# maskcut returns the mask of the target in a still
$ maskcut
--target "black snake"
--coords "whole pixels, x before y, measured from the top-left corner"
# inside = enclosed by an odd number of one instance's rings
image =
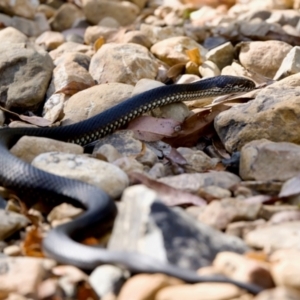
[[[24,135],[46,137],[78,144],[85,145],[102,137],[116,130],[138,116],[157,107],[176,102],[185,101],[237,92],[246,92],[255,88],[255,84],[250,80],[243,78],[231,76],[219,76],[206,79],[190,84],[184,84],[159,87],[137,95],[87,120],[71,125],[52,128],[4,128],[0,130],[0,182],[4,187],[14,190],[26,200],[26,205],[31,205],[31,199],[40,199],[58,204],[64,202],[85,208],[85,213],[71,222],[62,225],[51,230],[43,242],[43,248],[46,254],[59,262],[71,264],[86,270],[93,270],[98,264],[109,263],[123,266],[135,273],[141,272],[150,273],[163,273],[180,278],[190,283],[201,282],[221,282],[232,283],[253,293],[257,293],[262,289],[257,286],[232,280],[228,278],[215,276],[199,276],[193,271],[182,269],[173,265],[161,263],[150,257],[136,253],[122,252],[115,252],[87,246],[74,241],[73,237],[80,235],[88,229],[105,223],[116,215],[116,206],[106,193],[95,187],[82,182],[61,177],[44,172],[17,158],[10,153],[9,149]]]

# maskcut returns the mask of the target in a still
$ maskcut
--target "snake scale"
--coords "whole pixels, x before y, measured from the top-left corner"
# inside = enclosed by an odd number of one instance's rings
[[[164,273],[191,283],[202,282],[219,282],[232,283],[255,294],[262,289],[258,286],[233,280],[228,278],[216,276],[200,276],[194,271],[183,269],[173,265],[159,262],[153,258],[137,253],[127,252],[114,252],[77,243],[74,238],[91,228],[98,226],[99,228],[116,214],[116,207],[114,203],[105,192],[95,187],[82,182],[50,174],[36,168],[12,155],[9,150],[23,135],[36,136],[52,138],[58,140],[85,145],[102,137],[116,130],[138,116],[157,107],[172,103],[222,95],[230,93],[251,91],[256,85],[250,80],[244,78],[231,76],[218,76],[213,78],[204,79],[190,84],[170,85],[156,88],[134,96],[115,106],[89,119],[67,126],[51,128],[1,128],[0,133],[0,183],[5,187],[13,190],[18,194],[22,196],[27,206],[33,205],[33,199],[40,199],[57,204],[66,202],[85,209],[84,213],[74,220],[50,230],[43,242],[43,249],[46,255],[62,263],[74,265],[85,270],[91,270],[103,263],[110,263],[125,267],[134,273]]]

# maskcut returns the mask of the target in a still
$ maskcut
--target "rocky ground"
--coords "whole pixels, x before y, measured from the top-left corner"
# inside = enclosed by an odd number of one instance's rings
[[[53,173],[85,181],[104,189],[117,203],[119,211],[112,232],[99,240],[109,249],[137,251],[197,272],[203,275],[222,274],[239,281],[256,284],[265,290],[254,296],[232,284],[216,283],[187,284],[180,280],[161,274],[142,274],[131,276],[127,271],[111,265],[101,265],[89,275],[70,265],[61,265],[42,254],[41,245],[43,238],[51,228],[77,217],[83,211],[67,204],[58,205],[45,215],[37,206],[25,212],[20,194],[18,199],[3,187],[0,194],[9,201],[0,212],[0,299],[37,299],[168,300],[251,300],[300,300],[300,46],[300,0],[142,0],[120,1],[98,0],[24,0],[0,1],[0,122],[2,126],[62,126],[84,120],[99,113],[133,95],[166,84],[190,83],[200,79],[220,75],[246,76],[256,83],[257,89],[246,94],[204,99],[162,107],[131,123],[125,128],[96,142],[92,155],[86,154],[81,146],[42,138],[24,137],[11,149],[12,153],[37,167]],[[83,241],[90,245],[100,242],[95,236]]]

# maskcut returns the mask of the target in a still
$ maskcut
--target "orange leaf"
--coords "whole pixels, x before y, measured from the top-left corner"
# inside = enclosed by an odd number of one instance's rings
[[[40,229],[36,227],[32,227],[26,234],[24,241],[22,245],[22,251],[24,255],[34,257],[45,257],[42,251],[42,243],[43,237],[42,233]]]

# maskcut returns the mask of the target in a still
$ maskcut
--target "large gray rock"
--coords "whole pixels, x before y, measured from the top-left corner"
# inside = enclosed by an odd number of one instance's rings
[[[221,140],[224,144],[227,151],[232,152],[240,149],[248,142],[265,138],[275,142],[290,142],[300,144],[300,73],[288,77],[268,87],[261,90],[257,95],[255,99],[247,103],[234,106],[230,109],[219,114],[215,119],[215,128]]]
[[[8,109],[15,108],[23,110],[32,109],[36,108],[44,99],[44,98],[48,84],[51,78],[52,72],[54,66],[51,58],[46,51],[39,49],[35,49],[22,43],[1,43],[0,48],[0,74],[3,74],[0,78],[0,104]]]
[[[180,209],[170,209],[159,201],[159,197],[155,191],[149,189],[142,185],[131,187],[125,190],[122,199],[122,205],[119,212],[108,247],[111,250],[140,252],[155,258],[163,262],[169,262],[184,268],[189,268],[195,270],[203,266],[210,265],[216,254],[222,251],[230,251],[242,253],[248,250],[248,248],[241,239],[232,236],[228,236],[208,226],[201,223],[196,223],[190,216]]]

